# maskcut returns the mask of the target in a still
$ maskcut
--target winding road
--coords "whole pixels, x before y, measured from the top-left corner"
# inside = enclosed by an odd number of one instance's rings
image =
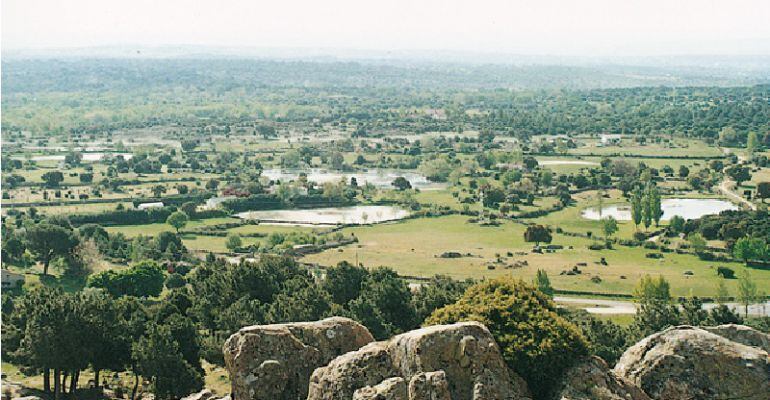
[[[757,209],[756,205],[741,196],[732,190],[731,191],[731,187],[735,185],[735,182],[725,179],[719,184],[719,189],[723,194],[737,202],[746,206],[751,210],[755,210]]]
[[[555,296],[554,299],[558,304],[570,306],[583,309],[592,314],[616,315],[627,314],[635,314],[637,309],[636,304],[631,301],[600,299],[592,299],[562,296]],[[770,316],[770,300],[763,303],[755,304],[749,306],[749,315],[760,316]],[[743,305],[736,303],[724,303],[729,307],[738,313],[742,315],[744,311]],[[717,307],[717,303],[706,303],[702,306],[704,310],[709,310]]]

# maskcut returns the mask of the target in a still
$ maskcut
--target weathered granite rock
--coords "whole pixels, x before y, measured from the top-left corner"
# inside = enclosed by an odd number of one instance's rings
[[[433,372],[421,372],[411,378],[409,385],[408,392],[410,400],[451,400],[449,385],[444,371],[435,371]]]
[[[388,379],[398,377],[409,383],[409,400],[422,399],[422,393],[439,396],[425,399],[444,399],[444,392],[454,400],[529,399],[530,395],[524,381],[507,369],[497,345],[485,326],[476,322],[466,322],[450,325],[438,325],[412,331],[396,336],[388,341],[370,343],[357,351],[344,354],[314,372],[310,381],[308,400],[349,400],[358,389],[375,386]]]
[[[627,350],[614,368],[615,373],[632,381],[654,399],[693,399],[706,400],[727,399],[764,400],[770,399],[770,359],[767,352],[757,347],[747,346],[699,328],[687,326],[679,326],[670,328],[647,337]]]
[[[726,324],[714,327],[704,327],[704,329],[710,332],[726,338],[732,341],[740,343],[749,346],[757,347],[769,353],[770,353],[770,335],[764,333],[747,326],[734,324]]]
[[[226,342],[223,349],[225,361],[231,380],[233,398],[239,400],[303,400],[307,397],[308,383],[311,374],[315,368],[325,365],[334,358],[349,351],[356,350],[375,339],[365,327],[350,319],[334,317],[314,322],[304,322],[246,327],[231,336]]]
[[[353,396],[353,400],[406,400],[408,399],[406,382],[400,377],[394,377],[385,380],[374,386],[369,386],[356,390]]]
[[[617,375],[611,371],[605,361],[598,357],[594,356],[568,370],[564,377],[563,383],[564,387],[557,398],[564,400],[651,400],[648,396],[638,387],[628,380]]]

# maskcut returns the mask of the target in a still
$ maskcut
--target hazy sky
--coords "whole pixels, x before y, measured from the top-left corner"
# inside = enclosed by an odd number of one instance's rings
[[[770,0],[469,0],[465,1],[445,0],[268,0],[2,0],[2,45],[4,49],[117,45],[197,45],[265,47],[316,47],[385,50],[425,49],[565,55],[770,54]]]

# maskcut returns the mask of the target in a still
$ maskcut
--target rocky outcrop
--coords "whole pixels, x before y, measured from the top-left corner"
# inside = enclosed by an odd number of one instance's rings
[[[403,378],[399,377],[393,377],[385,380],[374,386],[366,386],[355,391],[353,396],[353,400],[408,400],[407,387]]]
[[[671,327],[648,337],[627,350],[618,362],[614,370],[617,374],[628,379],[640,387],[653,399],[697,399],[708,400],[725,399],[768,400],[770,396],[770,358],[765,350],[733,341],[704,329],[687,326]]]
[[[350,319],[338,317],[334,317],[314,322],[304,322],[246,327],[231,336],[226,342],[223,349],[225,361],[230,376],[233,398],[239,400],[304,400],[307,396],[309,378],[315,368],[325,365],[334,358],[349,351],[355,350],[375,340],[365,327]]]
[[[356,396],[360,399],[369,399],[377,393],[382,393],[383,398],[404,399],[403,386],[407,383],[407,400],[456,400],[529,399],[529,393],[523,380],[508,370],[497,345],[484,325],[476,322],[466,322],[450,325],[438,325],[408,332],[394,337],[388,341],[370,343],[357,351],[344,354],[314,372],[310,381],[308,400],[346,400]]]
[[[747,326],[734,324],[726,324],[714,327],[704,327],[704,329],[710,332],[726,338],[732,341],[740,343],[748,346],[757,347],[769,353],[770,353],[770,335],[755,330]]]
[[[651,400],[638,386],[628,380],[619,376],[609,368],[605,361],[598,357],[594,356],[568,370],[563,381],[563,387],[558,398],[562,400]]]

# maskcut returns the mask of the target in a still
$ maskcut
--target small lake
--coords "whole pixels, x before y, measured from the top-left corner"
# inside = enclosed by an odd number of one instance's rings
[[[130,159],[134,156],[130,153],[81,153],[83,161],[88,162],[94,162],[99,161],[105,157],[110,156],[114,157],[121,156],[126,160]],[[33,161],[65,161],[65,155],[34,155],[29,158]],[[13,158],[24,160],[26,157],[21,156],[19,157],[15,157]]]
[[[431,182],[425,177],[417,172],[386,169],[370,169],[365,171],[345,172],[325,170],[326,169],[267,169],[262,172],[262,176],[274,181],[278,180],[283,181],[297,180],[300,173],[306,173],[308,180],[320,184],[328,182],[339,182],[344,176],[349,184],[351,177],[356,177],[358,185],[363,185],[368,182],[379,188],[393,188],[391,184],[397,177],[402,176],[410,182],[413,188],[426,189],[439,189],[445,187],[445,184]]]
[[[599,163],[590,161],[580,160],[556,160],[550,159],[552,160],[538,160],[538,164],[544,166],[550,166],[569,165],[592,166],[596,166],[600,165]]]
[[[393,206],[353,206],[349,207],[339,207],[308,209],[280,210],[270,210],[250,211],[237,214],[239,218],[263,221],[267,224],[286,224],[304,226],[324,226],[343,224],[354,224],[377,223],[402,219],[410,215],[409,211]]]
[[[685,219],[696,219],[708,214],[717,214],[723,211],[730,210],[737,210],[740,208],[729,201],[717,199],[670,198],[662,200],[661,207],[663,211],[662,220],[668,220],[677,214]],[[611,216],[620,221],[629,221],[632,219],[631,214],[631,209],[629,204],[617,204],[604,207],[600,216],[596,207],[584,209],[581,215],[585,218],[593,220],[597,220]]]

